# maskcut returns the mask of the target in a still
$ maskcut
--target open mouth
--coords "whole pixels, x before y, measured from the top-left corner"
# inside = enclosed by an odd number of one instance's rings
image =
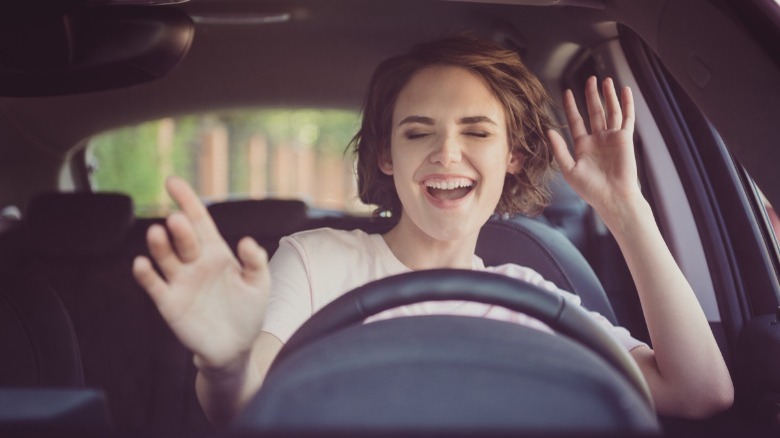
[[[475,186],[475,182],[473,180],[466,178],[450,178],[448,179],[433,179],[427,180],[424,184],[428,193],[434,198],[440,200],[456,200],[465,197],[468,193],[472,191]]]

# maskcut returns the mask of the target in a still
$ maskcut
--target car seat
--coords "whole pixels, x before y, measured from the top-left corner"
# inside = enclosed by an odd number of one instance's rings
[[[3,276],[6,280],[0,292],[0,368],[0,387],[78,387],[83,385],[83,373],[78,344],[72,322],[59,297],[45,284],[38,279],[23,274],[19,271],[20,255],[23,251],[21,220],[14,218],[2,218],[0,229],[0,266],[8,267]]]
[[[122,193],[46,193],[31,199],[25,218],[25,228],[30,252],[23,267],[25,274],[45,284],[57,294],[71,318],[80,349],[85,386],[101,389],[105,394],[115,429],[131,436],[206,436],[214,433],[198,405],[194,392],[195,371],[190,354],[179,342],[162,319],[150,298],[134,280],[131,268],[135,256],[146,253],[145,234],[149,224],[160,220],[135,220],[132,200]]]

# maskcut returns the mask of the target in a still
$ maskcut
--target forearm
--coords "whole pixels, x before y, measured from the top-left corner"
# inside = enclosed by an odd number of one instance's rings
[[[235,361],[233,366],[217,369],[211,369],[195,359],[195,363],[199,370],[196,380],[196,391],[201,405],[209,420],[218,428],[223,428],[237,415],[243,410],[260,388],[276,356],[283,346],[282,342],[273,334],[261,332],[254,343],[250,353]]]
[[[622,204],[603,216],[622,251],[636,286],[654,350],[645,355],[635,354],[645,363],[640,363],[651,387],[659,412],[689,416],[700,416],[728,405],[733,397],[733,388],[729,374],[703,311],[690,286],[665,243],[653,217],[650,207],[642,197],[638,196],[633,200]],[[701,411],[688,412],[690,406]]]

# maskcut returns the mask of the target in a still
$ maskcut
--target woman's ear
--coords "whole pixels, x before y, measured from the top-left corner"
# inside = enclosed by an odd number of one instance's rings
[[[507,165],[507,173],[515,175],[521,173],[523,169],[524,157],[520,154],[514,151],[510,151],[509,155],[509,159]]]
[[[385,174],[389,176],[393,175],[393,166],[389,151],[385,150],[379,152],[378,159],[378,165],[381,171]]]

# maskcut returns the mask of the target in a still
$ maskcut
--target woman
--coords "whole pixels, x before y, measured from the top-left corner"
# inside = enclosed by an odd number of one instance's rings
[[[285,238],[269,264],[263,250],[248,237],[240,241],[236,260],[193,190],[179,178],[168,179],[167,189],[183,211],[171,214],[166,222],[172,241],[162,226],[149,227],[148,247],[163,276],[158,276],[148,258],[138,256],[132,270],[180,340],[192,351],[199,371],[196,386],[200,402],[212,422],[219,426],[226,424],[258,390],[271,362],[291,333],[318,308],[355,287],[388,275],[414,270],[438,268],[485,269],[542,285],[554,293],[565,294],[526,268],[513,265],[486,269],[474,252],[479,231],[492,213],[535,212],[546,204],[546,184],[554,157],[567,182],[598,212],[618,242],[636,283],[654,349],[632,338],[622,328],[608,327],[635,359],[648,382],[658,412],[690,418],[709,416],[732,405],[733,388],[729,373],[698,302],[666,246],[638,186],[632,140],[634,112],[630,89],[622,89],[622,109],[611,79],[603,81],[604,107],[601,102],[595,77],[586,81],[586,99],[592,133],[587,131],[570,90],[564,96],[564,109],[575,142],[573,157],[544,109],[549,106],[548,94],[515,54],[483,39],[462,36],[419,45],[404,55],[388,59],[376,69],[365,104],[363,123],[352,144],[358,156],[358,178],[362,200],[398,215],[399,223],[383,236],[325,229],[303,232]],[[486,316],[544,328],[543,324],[522,315],[476,303],[427,303],[391,311],[377,318],[409,314],[445,313]]]

